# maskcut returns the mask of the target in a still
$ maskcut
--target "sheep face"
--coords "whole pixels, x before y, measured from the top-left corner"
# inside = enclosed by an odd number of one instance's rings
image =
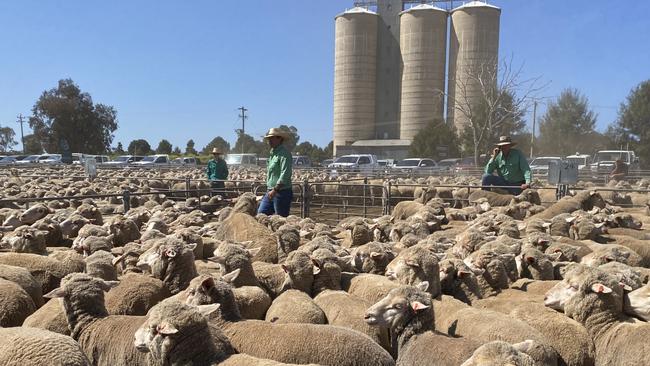
[[[626,313],[640,318],[646,321],[650,321],[650,286],[646,285],[627,294],[625,301],[624,308]]]
[[[95,306],[89,309],[83,308],[80,310],[91,311],[95,313],[101,313],[93,315],[108,315],[104,305],[104,292],[108,291],[120,283],[117,281],[107,281],[87,275],[83,273],[74,273],[68,275],[61,280],[61,286],[44,295],[45,298],[63,298],[63,302],[66,313],[70,313],[75,312],[75,308],[87,306]]]
[[[74,237],[78,235],[80,229],[85,225],[90,223],[90,220],[78,214],[74,214],[67,219],[61,222],[60,225],[61,231],[64,236],[70,237]]]
[[[19,220],[24,224],[30,225],[43,218],[54,211],[42,204],[37,205],[33,206],[24,212],[19,216]]]
[[[404,286],[391,290],[388,295],[368,309],[365,314],[364,319],[366,323],[372,326],[387,327],[392,330],[401,330],[409,324],[424,328],[428,325],[433,325],[434,314],[432,309],[430,295],[424,291],[428,287],[428,283],[424,282],[418,288],[410,286]],[[414,318],[421,318],[421,322],[413,322]]]

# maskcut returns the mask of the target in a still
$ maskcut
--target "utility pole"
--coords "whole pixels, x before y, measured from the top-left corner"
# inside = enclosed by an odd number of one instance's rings
[[[23,154],[25,154],[25,147],[24,138],[23,125],[24,121],[23,120],[24,118],[22,114],[17,115],[18,119],[17,123],[19,123],[21,127],[21,139]]]
[[[237,109],[241,112],[239,116],[241,118],[242,124],[241,134],[240,137],[242,137],[245,133],[245,121],[248,117],[246,116],[246,112],[249,110],[243,106]],[[243,138],[241,141],[241,149],[242,155],[245,151]]]
[[[536,123],[536,116],[537,104],[538,104],[537,100],[534,101],[533,114],[533,123],[531,137],[531,141],[530,154],[529,158],[532,159],[533,157],[535,139]]]

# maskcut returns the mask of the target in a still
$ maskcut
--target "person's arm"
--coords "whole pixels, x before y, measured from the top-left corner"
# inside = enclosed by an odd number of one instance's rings
[[[224,160],[223,164],[225,172],[225,176],[224,179],[228,179],[229,175],[229,172],[227,163]]]
[[[525,157],[522,153],[520,153],[519,160],[519,167],[522,172],[523,172],[526,184],[526,185],[530,185],[532,181],[532,179],[531,170],[526,158]]]
[[[291,167],[292,161],[291,157],[286,155],[279,156],[280,174],[278,180],[274,188],[277,192],[281,189],[286,188],[285,186],[288,185],[291,180]]]
[[[206,174],[209,181],[211,178],[211,161],[209,161],[206,168]]]
[[[485,170],[485,174],[492,174],[493,171],[497,169],[498,165],[498,161],[497,160],[498,154],[492,156],[486,165]]]

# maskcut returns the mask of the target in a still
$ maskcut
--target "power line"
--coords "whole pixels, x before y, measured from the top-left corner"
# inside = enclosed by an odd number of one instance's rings
[[[18,120],[17,123],[19,123],[21,127],[21,140],[23,152],[24,155],[25,153],[25,145],[24,138],[23,125],[24,121],[23,120],[24,118],[22,114],[20,114],[17,116]]]
[[[239,136],[243,136],[245,133],[245,122],[248,117],[246,116],[246,112],[249,110],[243,106],[237,109],[242,113],[238,114],[241,119],[242,124],[241,135]],[[242,155],[244,152],[244,144],[242,139],[242,145],[241,143]]]

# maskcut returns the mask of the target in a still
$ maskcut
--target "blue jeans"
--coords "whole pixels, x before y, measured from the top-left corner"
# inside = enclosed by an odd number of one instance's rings
[[[291,189],[284,189],[276,193],[272,200],[269,198],[268,191],[264,196],[260,204],[258,209],[258,213],[262,213],[267,215],[271,215],[276,214],[285,217],[289,215],[291,203],[293,198],[293,193]]]
[[[497,175],[497,176],[490,174],[485,174],[482,178],[482,186],[511,186],[516,188],[507,189],[508,192],[513,195],[519,195],[522,191],[520,186],[526,182],[510,182],[506,180],[502,177]],[[483,190],[492,190],[489,188],[483,188]]]

